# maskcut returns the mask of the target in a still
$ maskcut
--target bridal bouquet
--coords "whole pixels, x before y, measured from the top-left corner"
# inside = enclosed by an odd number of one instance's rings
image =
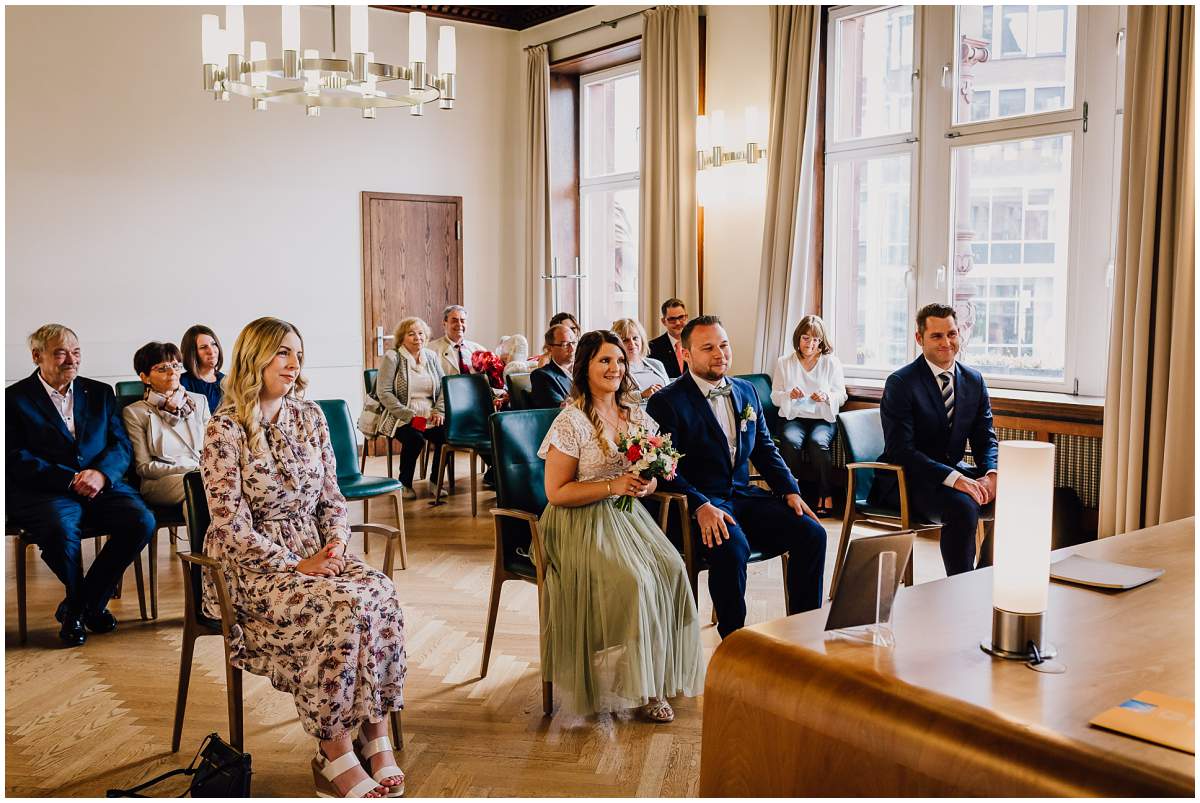
[[[479,350],[472,353],[471,358],[471,367],[474,372],[484,374],[488,379],[491,386],[497,389],[504,389],[505,385],[503,375],[504,361],[491,351]]]
[[[618,434],[617,445],[631,470],[637,473],[644,479],[673,479],[677,470],[678,462],[682,455],[673,448],[670,435],[652,435],[642,428],[634,428],[630,432]],[[633,496],[622,496],[614,503],[617,508],[626,512],[632,512]]]

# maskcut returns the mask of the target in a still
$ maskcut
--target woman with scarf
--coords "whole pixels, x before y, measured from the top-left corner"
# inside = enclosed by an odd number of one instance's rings
[[[133,465],[140,482],[140,493],[149,504],[164,506],[180,504],[184,501],[183,478],[186,473],[199,468],[205,429],[211,413],[205,395],[187,391],[181,386],[182,356],[180,349],[173,343],[149,342],[134,354],[134,368],[145,387],[143,399],[125,408],[123,418],[133,449]]]

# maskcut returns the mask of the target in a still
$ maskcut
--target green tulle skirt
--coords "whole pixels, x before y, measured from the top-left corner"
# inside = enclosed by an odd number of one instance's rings
[[[540,526],[547,558],[541,664],[543,677],[556,685],[564,711],[585,714],[635,708],[654,698],[670,698],[678,695],[695,696],[702,692],[704,674],[697,612],[681,557],[640,503],[629,514],[616,509],[608,499],[582,507],[546,506]]]

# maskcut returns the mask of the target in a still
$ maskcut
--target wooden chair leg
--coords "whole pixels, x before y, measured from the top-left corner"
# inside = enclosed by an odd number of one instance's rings
[[[190,677],[194,652],[194,644],[197,636],[196,627],[191,621],[185,622],[181,652],[181,658],[171,752],[178,752],[181,741],[183,723],[190,681]]]
[[[428,468],[430,445],[429,441],[425,441],[420,454],[420,478],[425,479],[428,475]]]
[[[543,681],[542,686],[543,710],[545,716],[552,716],[553,712],[553,684],[549,681]]]
[[[365,465],[367,457],[368,447],[368,439],[364,439],[361,449],[360,468],[360,474],[365,473]]]
[[[369,497],[363,499],[363,524],[370,522],[369,513]],[[365,555],[369,554],[369,542],[370,540],[368,534],[364,532],[363,535],[363,554]]]
[[[439,505],[444,503],[442,496],[445,478],[448,468],[447,463],[453,454],[452,448],[447,444],[443,444],[441,448],[441,454],[439,464],[439,472],[433,505]],[[453,488],[452,466],[451,469],[451,490]]]
[[[393,492],[392,497],[397,523],[397,527],[399,530],[400,562],[402,571],[407,569],[408,561],[406,539],[406,531],[403,508],[402,499],[399,492]]]
[[[157,530],[152,536],[147,550],[150,605],[150,618],[154,620],[158,619],[157,597],[158,575],[157,571],[158,537]]]
[[[454,450],[451,450],[451,454],[452,458],[448,467],[449,477],[449,488],[451,493],[455,492],[456,481],[455,463],[453,459]]]
[[[472,516],[477,517],[477,454],[473,449],[469,453],[471,485],[471,498]]]
[[[790,595],[788,582],[789,562],[789,554],[786,552],[780,555],[782,571],[785,611],[788,615],[792,615],[792,609],[790,603]]]
[[[493,643],[496,622],[502,587],[504,580],[502,574],[501,557],[498,553],[493,570],[493,574],[485,632],[480,673],[480,678],[486,677],[490,661],[490,654]]]
[[[18,620],[18,643],[22,645],[26,643],[27,637],[27,554],[28,544],[20,538],[16,538],[16,573]]]
[[[403,750],[403,728],[401,715],[401,711],[392,711],[389,718],[391,726],[392,740],[395,751],[399,752]]]
[[[230,726],[230,740],[232,745],[240,750],[244,750],[242,707],[242,672],[229,662],[227,650],[226,661],[228,710]]]
[[[393,447],[392,438],[388,437],[387,440],[387,472],[389,478],[393,477]]]
[[[145,580],[143,572],[140,552],[133,562],[141,620],[148,620],[145,589]]]
[[[852,502],[848,502],[847,509],[844,519],[835,560],[834,571],[830,586],[829,599],[833,599],[836,592],[850,540],[855,519]]]

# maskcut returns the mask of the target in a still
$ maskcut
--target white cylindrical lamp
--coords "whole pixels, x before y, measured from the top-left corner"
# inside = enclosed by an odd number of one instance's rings
[[[1043,638],[1043,622],[1048,599],[1052,520],[1055,448],[1053,444],[1039,441],[1004,441],[999,444],[997,497],[995,507],[992,639],[980,646],[996,657],[1024,660],[1052,657],[1057,650]]]

